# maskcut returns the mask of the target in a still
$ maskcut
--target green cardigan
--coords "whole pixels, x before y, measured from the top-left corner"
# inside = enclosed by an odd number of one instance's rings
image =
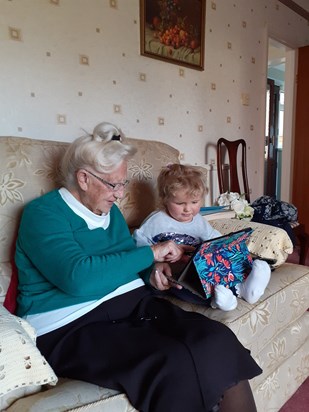
[[[40,313],[88,301],[99,299],[113,291],[120,286],[139,278],[143,270],[143,277],[149,277],[154,258],[152,250],[148,246],[137,248],[131,236],[124,218],[115,204],[110,210],[110,226],[105,230],[101,228],[89,230],[84,220],[74,213],[62,199],[57,189],[30,202],[25,208],[23,213],[16,245],[15,261],[18,269],[19,289],[17,314],[21,316]]]

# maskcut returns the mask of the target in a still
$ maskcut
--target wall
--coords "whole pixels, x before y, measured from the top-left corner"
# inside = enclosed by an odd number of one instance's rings
[[[249,179],[254,199],[263,191],[263,153],[268,33],[294,48],[309,44],[309,28],[307,22],[276,0],[226,0],[206,1],[205,70],[199,71],[141,56],[139,50],[139,0],[0,0],[0,135],[12,135],[70,141],[83,133],[83,129],[90,132],[97,123],[104,120],[118,124],[127,136],[164,141],[178,148],[182,154],[183,162],[197,164],[211,163],[215,158],[215,143],[220,136],[232,139],[245,138],[248,146]],[[242,93],[247,95],[247,105],[242,104]]]

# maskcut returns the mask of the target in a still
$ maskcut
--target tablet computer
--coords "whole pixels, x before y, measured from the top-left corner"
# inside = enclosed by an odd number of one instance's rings
[[[198,245],[190,256],[185,256],[180,261],[170,264],[172,271],[172,276],[170,281],[176,283],[189,290],[193,293],[206,300],[212,296],[216,285],[221,284],[230,288],[239,283],[243,282],[250,272],[252,265],[252,258],[248,249],[246,242],[253,230],[250,227],[205,241]]]

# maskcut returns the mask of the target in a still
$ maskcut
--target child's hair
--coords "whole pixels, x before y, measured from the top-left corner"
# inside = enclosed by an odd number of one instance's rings
[[[206,188],[203,173],[195,167],[187,165],[175,164],[170,164],[162,169],[159,174],[157,181],[158,192],[160,205],[159,206],[164,208],[167,201],[171,196],[174,196],[175,192],[181,189],[186,189],[189,195],[199,196],[203,197],[206,193]]]

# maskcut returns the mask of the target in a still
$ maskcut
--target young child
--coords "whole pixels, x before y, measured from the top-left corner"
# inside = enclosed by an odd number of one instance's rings
[[[201,242],[220,236],[220,232],[214,229],[199,213],[206,191],[202,173],[196,168],[187,165],[171,164],[161,170],[157,182],[160,208],[148,216],[139,229],[134,231],[133,235],[138,247],[172,239],[179,244],[195,246]],[[263,294],[269,282],[271,270],[266,261],[254,260],[251,271],[244,282],[236,285],[236,294],[251,304],[256,303]],[[226,311],[234,310],[237,306],[237,299],[231,290],[222,285],[216,285],[214,292],[214,296],[211,301],[211,306]],[[183,289],[176,293],[186,301],[187,297]]]

